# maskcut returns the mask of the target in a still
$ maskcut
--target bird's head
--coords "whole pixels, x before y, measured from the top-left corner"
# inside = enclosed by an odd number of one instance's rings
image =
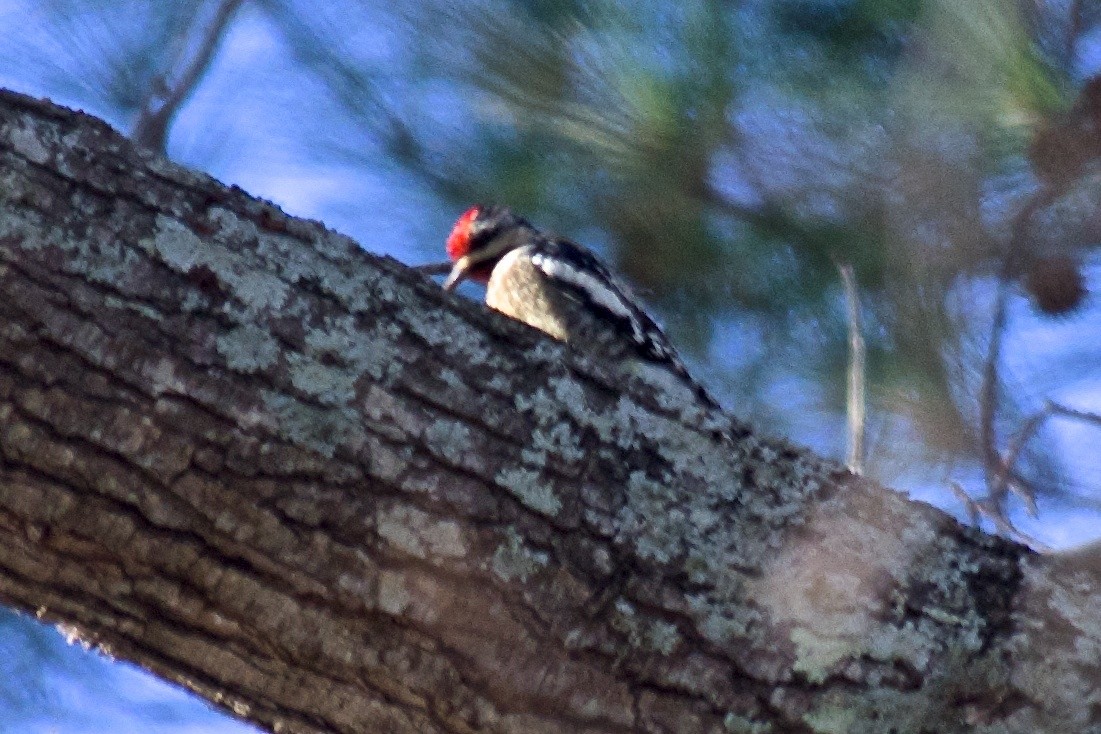
[[[487,282],[494,267],[501,258],[510,251],[527,243],[534,231],[530,224],[514,214],[507,207],[475,205],[462,214],[454,226],[447,240],[446,249],[453,266],[443,285],[445,290],[453,290],[463,279],[470,278],[483,283]]]

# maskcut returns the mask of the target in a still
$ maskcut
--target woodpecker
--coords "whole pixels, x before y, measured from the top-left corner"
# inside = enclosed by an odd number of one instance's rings
[[[666,374],[671,374],[707,408],[720,407],[710,394],[689,375],[684,363],[661,329],[639,304],[630,292],[590,250],[566,239],[545,234],[506,207],[475,205],[460,216],[447,239],[446,247],[452,266],[443,286],[449,292],[467,277],[486,284],[486,305],[600,358],[629,364],[636,375],[655,368]]]

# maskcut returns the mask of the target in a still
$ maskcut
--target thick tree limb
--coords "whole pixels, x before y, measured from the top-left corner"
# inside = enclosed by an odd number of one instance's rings
[[[5,92],[0,112],[0,599],[77,628],[83,636],[271,729],[299,732],[517,732],[1084,731],[1101,725],[1101,590],[1094,563],[1039,560],[1017,545],[964,529],[939,512],[847,474],[807,452],[733,426],[724,440],[705,417],[576,354],[520,325],[448,294],[399,264],[364,252],[348,239],[138,150],[93,118]]]

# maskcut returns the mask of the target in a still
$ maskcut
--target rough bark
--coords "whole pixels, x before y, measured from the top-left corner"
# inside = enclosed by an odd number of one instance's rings
[[[138,150],[94,118],[6,92],[0,98],[0,599],[66,625],[113,654],[133,660],[264,727],[291,732],[1024,732],[1101,730],[1101,591],[1094,554],[1067,562],[1036,557],[1020,546],[961,527],[947,516],[730,421],[701,415],[476,304],[452,297],[392,260],[373,256],[344,237]]]

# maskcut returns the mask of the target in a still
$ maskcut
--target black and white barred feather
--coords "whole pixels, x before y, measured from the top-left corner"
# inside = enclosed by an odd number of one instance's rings
[[[617,358],[633,358],[667,370],[681,380],[708,407],[719,407],[709,393],[691,377],[682,359],[659,326],[629,290],[591,251],[567,239],[547,236],[505,207],[474,207],[462,216],[448,240],[448,252],[455,264],[445,286],[450,288],[466,276],[487,282],[486,304],[577,347]]]

